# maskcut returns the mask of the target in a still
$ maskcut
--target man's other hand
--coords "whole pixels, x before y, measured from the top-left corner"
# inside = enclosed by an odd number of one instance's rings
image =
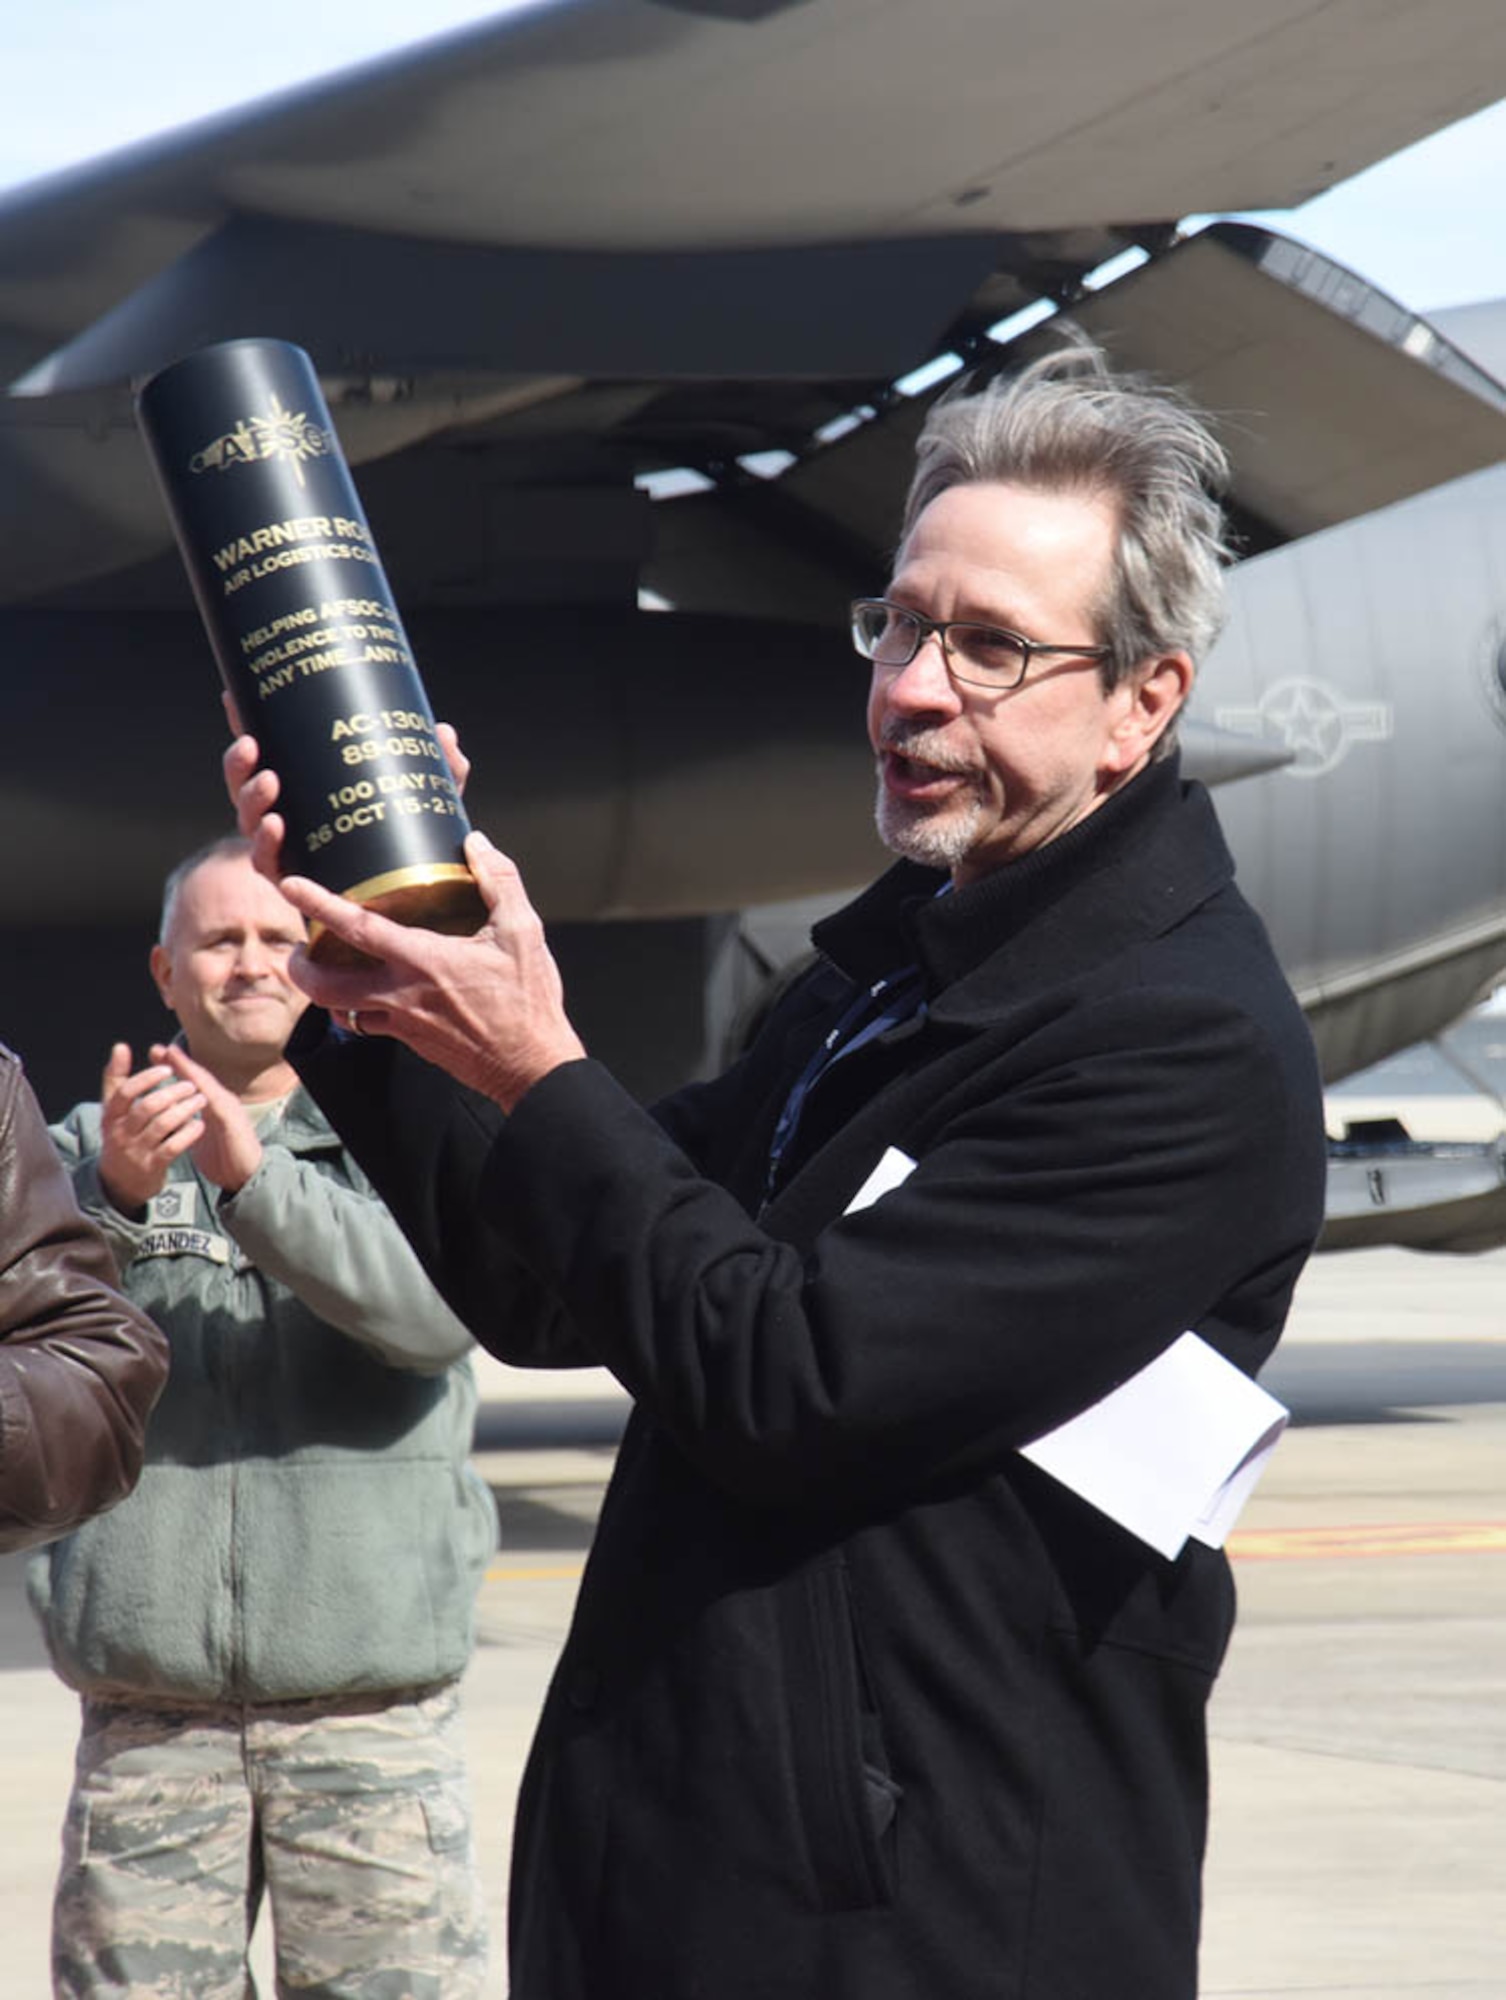
[[[101,1082],[102,1127],[99,1171],[104,1190],[114,1206],[124,1214],[138,1214],[162,1188],[171,1164],[203,1137],[205,1098],[196,1080],[179,1075],[161,1059],[132,1075],[132,1049],[122,1042],[112,1045]]]
[[[153,1060],[169,1065],[179,1080],[198,1094],[202,1132],[191,1148],[196,1165],[207,1179],[227,1194],[236,1194],[261,1164],[262,1148],[253,1121],[240,1099],[178,1045],[158,1045],[152,1049]]]

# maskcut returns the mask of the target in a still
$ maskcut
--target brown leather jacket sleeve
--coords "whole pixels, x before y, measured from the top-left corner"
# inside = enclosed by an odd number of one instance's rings
[[[127,1495],[140,1473],[146,1421],[167,1377],[167,1344],[160,1330],[115,1290],[115,1266],[102,1234],[80,1213],[18,1060],[0,1046],[0,1549],[14,1550],[52,1539]]]

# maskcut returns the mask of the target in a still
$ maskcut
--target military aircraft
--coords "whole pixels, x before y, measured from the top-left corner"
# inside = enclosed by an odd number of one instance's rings
[[[293,339],[313,356],[437,711],[458,722],[477,758],[471,814],[519,857],[553,930],[586,1039],[649,1091],[708,1061],[744,964],[740,909],[852,885],[875,870],[862,674],[844,637],[846,600],[881,585],[915,429],[950,374],[1014,365],[1067,312],[1127,362],[1182,381],[1220,417],[1236,461],[1236,619],[1201,677],[1187,764],[1215,784],[1246,886],[1266,916],[1335,1078],[1440,1027],[1506,966],[1506,560],[1497,467],[1506,456],[1506,389],[1457,342],[1309,251],[1239,224],[1184,234],[1188,214],[1288,206],[1506,91],[1506,18],[1492,0],[1381,8],[1349,0],[1161,0],[1132,10],[1088,0],[535,0],[482,23],[26,186],[0,201],[0,657],[9,723],[0,757],[1,913],[13,943],[4,1022],[52,1106],[89,1091],[106,1041],[157,1032],[139,965],[160,874],[222,823],[214,672],[133,419],[133,387],[176,355],[246,333]]]

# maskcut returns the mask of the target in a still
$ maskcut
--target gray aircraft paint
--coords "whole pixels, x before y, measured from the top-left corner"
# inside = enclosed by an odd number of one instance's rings
[[[1218,803],[1246,891],[1263,913],[1284,966],[1308,1008],[1330,1078],[1347,1074],[1435,1031],[1489,989],[1506,961],[1506,468],[1494,468],[1249,561],[1232,576],[1235,617],[1203,671],[1196,710],[1225,730],[1261,732],[1294,752],[1292,762],[1260,779],[1219,788]]]

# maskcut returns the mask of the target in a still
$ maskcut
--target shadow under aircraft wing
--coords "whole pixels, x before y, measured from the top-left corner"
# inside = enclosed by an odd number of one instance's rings
[[[11,192],[0,211],[0,678],[10,723],[0,744],[0,911],[14,944],[4,1019],[52,1109],[91,1090],[107,1042],[159,1032],[140,964],[161,874],[223,821],[213,669],[132,419],[132,384],[185,350],[238,334],[292,338],[313,355],[431,694],[474,752],[473,815],[520,859],[552,929],[589,1042],[647,1092],[710,1062],[747,981],[738,909],[850,886],[880,866],[846,600],[882,583],[917,426],[948,373],[1009,367],[1031,351],[1032,323],[1067,309],[1123,362],[1179,379],[1223,417],[1243,546],[1233,625],[1205,670],[1187,736],[1189,764],[1215,783],[1240,864],[1337,1077],[1451,1019],[1506,962],[1506,672],[1500,657],[1506,399],[1489,370],[1353,276],[1267,233],[1224,226],[1181,241],[1184,214],[1291,204],[1506,91],[1506,15],[1490,0],[1378,11],[1359,0],[1272,0],[1256,28],[1236,0],[1125,10],[1104,0],[939,0],[924,9],[856,0],[546,0]]]

